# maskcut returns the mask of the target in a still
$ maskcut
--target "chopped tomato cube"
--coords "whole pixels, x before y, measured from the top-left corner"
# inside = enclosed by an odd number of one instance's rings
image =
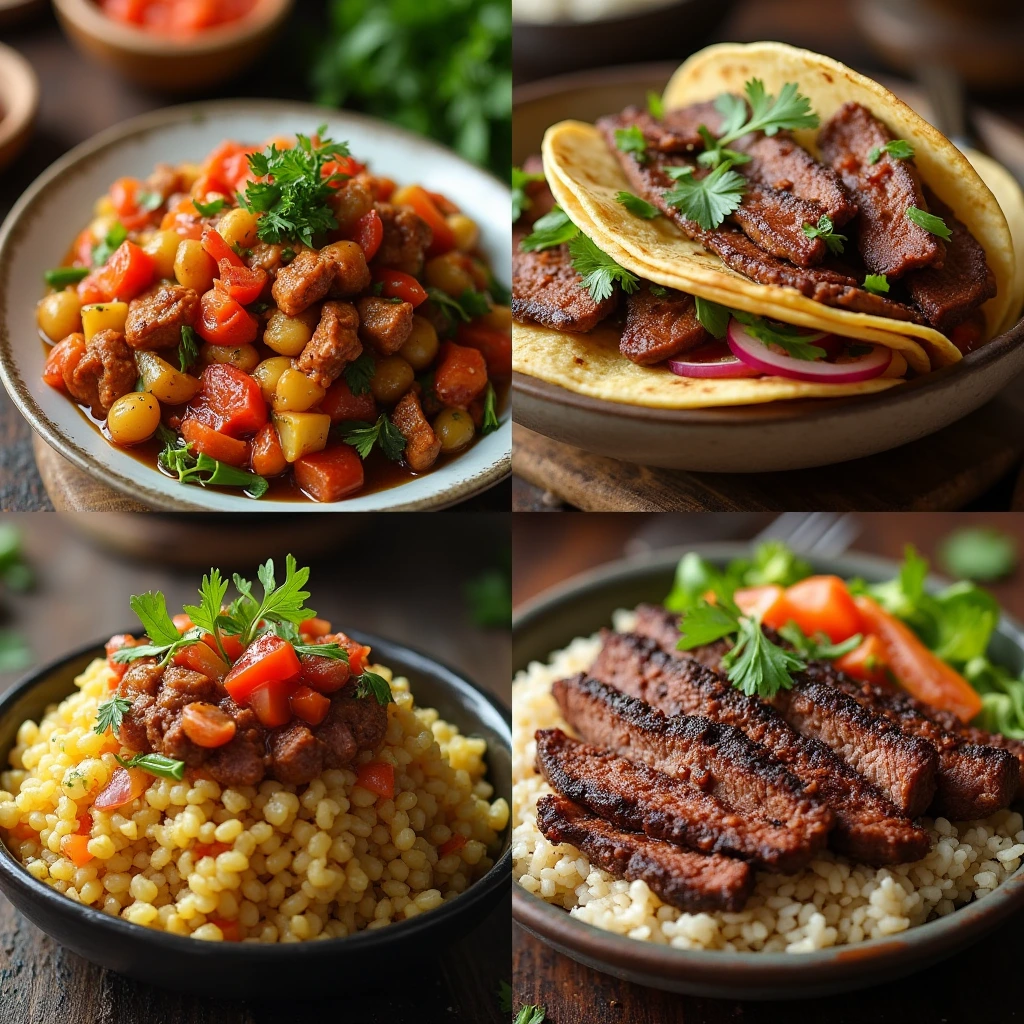
[[[876,684],[884,684],[889,681],[885,647],[879,637],[870,634],[852,651],[836,660],[833,664],[840,671],[855,678]]]
[[[193,416],[185,416],[180,425],[181,434],[195,452],[201,452],[218,461],[237,467],[244,467],[249,460],[249,450],[246,442],[231,437],[201,422]]]
[[[224,686],[235,701],[240,704],[248,703],[250,695],[256,687],[271,681],[290,681],[298,677],[301,668],[298,657],[291,644],[272,633],[263,633],[246,648],[223,681]]]
[[[203,702],[194,702],[185,706],[182,713],[182,728],[188,738],[202,748],[216,748],[230,742],[235,735],[237,726],[233,718],[215,705]]]
[[[152,211],[144,210],[140,208],[138,200],[139,193],[145,190],[142,182],[135,178],[125,177],[115,181],[111,187],[109,197],[121,224],[129,231],[136,231],[144,227],[151,222],[153,215]]]
[[[267,405],[255,378],[230,364],[214,362],[205,368],[200,377],[200,391],[190,404],[186,418],[194,419],[233,438],[237,438],[254,433],[268,422]],[[231,463],[238,466],[245,463]]]
[[[481,352],[486,362],[488,373],[492,378],[503,379],[510,377],[512,372],[512,344],[510,332],[498,330],[476,322],[460,324],[457,333],[458,344],[476,349]]]
[[[220,930],[223,936],[224,941],[233,942],[238,942],[242,940],[241,925],[238,920],[231,920],[218,917],[210,917],[209,922],[217,926]]]
[[[141,796],[152,780],[152,776],[141,769],[117,767],[114,771],[109,781],[93,802],[93,808],[103,810],[111,810],[122,806]]]
[[[130,635],[124,634],[116,634],[105,644],[108,665],[116,677],[111,685],[111,689],[115,688],[130,667],[128,663],[121,663],[113,661],[113,654],[126,647],[134,647],[143,645],[146,641],[136,639]]]
[[[335,446],[302,456],[293,463],[295,481],[303,491],[318,502],[333,502],[359,491],[364,483],[364,473],[362,460],[352,446],[342,443]]]
[[[262,292],[267,280],[266,272],[260,267],[251,268],[244,266],[236,266],[225,261],[219,264],[220,275],[217,285],[232,298],[243,306],[256,301]]]
[[[299,626],[299,633],[319,638],[325,636],[331,632],[331,625],[329,621],[321,618],[315,618],[302,621]]]
[[[394,796],[395,788],[395,779],[394,768],[390,763],[382,761],[371,761],[359,766],[357,773],[356,784],[364,789],[389,799]]]
[[[826,635],[834,644],[847,639],[862,630],[861,617],[844,581],[836,576],[812,576],[793,585],[786,589],[785,600],[790,617],[808,637],[820,633]]]
[[[307,686],[299,686],[290,696],[291,709],[295,716],[311,725],[319,725],[325,718],[330,708],[331,702],[329,698]]]
[[[450,838],[438,847],[438,853],[439,857],[444,857],[460,850],[466,845],[468,841],[466,837],[459,833],[453,833]]]
[[[241,268],[245,266],[242,259],[228,244],[221,234],[215,228],[208,227],[203,230],[201,242],[205,251],[219,264],[223,261],[233,266]]]
[[[391,201],[396,205],[407,205],[431,227],[432,241],[427,251],[428,256],[440,255],[455,248],[455,235],[428,192],[419,185],[408,185],[395,191]]]
[[[354,420],[373,422],[377,419],[377,405],[372,392],[368,391],[360,395],[354,395],[343,375],[333,382],[319,405],[319,411],[327,414],[331,419],[332,424]]]
[[[216,858],[220,854],[226,852],[231,849],[230,844],[216,841],[208,844],[204,843],[196,843],[192,851],[196,860],[209,856]]]
[[[77,834],[64,835],[60,841],[61,853],[70,860],[77,867],[82,867],[93,859],[94,855],[88,852],[89,836]]]
[[[83,336],[79,334],[72,334],[60,341],[50,349],[44,369],[43,379],[49,386],[64,389],[64,375],[65,369],[73,369],[85,354],[86,346]]]
[[[733,600],[743,613],[748,616],[760,616],[763,624],[776,629],[786,625],[793,618],[786,603],[784,589],[776,584],[735,590]]]
[[[212,344],[223,346],[240,346],[255,341],[258,331],[258,324],[256,318],[246,311],[243,306],[224,290],[213,287],[202,295],[200,302],[200,315],[195,325],[195,329],[204,340]]]
[[[302,667],[301,682],[321,694],[333,693],[343,688],[351,680],[352,672],[350,666],[345,660],[335,659],[309,654],[303,654],[300,659]],[[341,634],[337,638],[327,635],[327,641],[344,639]]]
[[[221,634],[221,643],[227,656],[233,661],[237,659],[244,649],[238,636]],[[202,639],[212,650],[219,653],[217,642],[213,635],[205,632]]]
[[[477,349],[458,345],[452,342],[445,342],[440,349],[440,360],[435,371],[434,390],[440,400],[447,406],[466,408],[472,400],[482,393],[487,384],[487,369],[484,357]]]
[[[258,685],[249,695],[248,703],[262,724],[269,729],[286,724],[293,717],[289,698],[290,685],[286,682],[275,680]]]
[[[195,626],[188,614],[180,613],[172,616],[173,623],[179,634],[183,634]]]
[[[228,666],[217,652],[201,641],[197,642],[181,649],[175,653],[172,660],[175,665],[198,672],[215,681],[222,679],[228,671]]]
[[[363,250],[365,259],[368,263],[376,254],[380,247],[383,237],[383,225],[379,214],[375,209],[371,209],[356,220],[352,241],[356,241]]]
[[[86,813],[77,816],[78,826],[76,830],[76,834],[83,835],[89,835],[93,824],[92,814]]]
[[[9,835],[13,838],[21,841],[26,840],[39,840],[39,835],[27,822],[20,822],[9,830]]]
[[[388,268],[376,268],[372,273],[372,278],[375,284],[381,285],[380,294],[386,298],[399,298],[412,304],[414,308],[418,306],[428,298],[428,294],[416,278],[409,274]]]
[[[147,288],[153,282],[155,275],[155,265],[151,257],[133,242],[126,240],[118,247],[99,271],[95,272],[94,286],[106,296],[102,301],[110,301],[115,300],[128,301],[134,298]]]

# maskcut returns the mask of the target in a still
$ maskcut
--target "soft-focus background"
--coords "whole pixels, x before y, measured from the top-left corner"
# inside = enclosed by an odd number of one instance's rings
[[[516,1003],[542,1003],[554,1024],[791,1024],[793,1020],[837,1024],[961,1024],[1021,1020],[1017,987],[987,984],[981,979],[1017,975],[1024,948],[1019,919],[1009,921],[975,946],[957,952],[950,960],[907,979],[858,992],[810,1001],[751,1003],[678,996],[622,982],[579,965],[513,926],[513,982]],[[690,543],[749,540],[773,523],[772,517],[758,514],[576,514],[560,516],[513,516],[513,598],[517,606],[568,577],[622,557]],[[832,539],[845,535],[850,549],[900,560],[909,542],[931,561],[934,572],[946,575],[995,575],[995,581],[986,583],[1009,615],[1024,619],[1024,515],[928,514],[855,514],[830,523]],[[791,531],[800,517],[792,512],[777,526]],[[802,521],[807,532],[819,533],[823,522],[819,517],[815,526]]]
[[[132,626],[129,596],[152,589],[163,590],[171,609],[194,597],[203,567],[175,568],[167,562],[185,555],[196,566],[215,566],[253,578],[257,564],[295,548],[301,564],[311,565],[311,605],[339,628],[361,629],[415,647],[445,662],[508,704],[510,699],[509,515],[362,517],[348,534],[339,534],[336,515],[308,523],[294,516],[270,520],[249,534],[250,550],[228,554],[202,531],[179,522],[178,551],[161,550],[158,562],[141,547],[136,557],[115,556],[91,538],[105,533],[102,513],[59,516],[54,513],[0,514],[0,693],[27,669]],[[510,912],[507,902],[448,950],[425,950],[415,963],[395,964],[395,984],[386,991],[362,991],[338,963],[337,997],[322,1003],[303,1002],[301,992],[273,994],[273,981],[245,1005],[169,993],[109,973],[66,951],[27,922],[0,895],[0,1024],[215,1024],[268,1024],[300,1018],[379,1024],[507,1021],[498,995],[502,984],[510,982]]]
[[[11,166],[0,170],[0,221],[39,173],[64,153],[101,130],[140,113],[189,100],[240,97],[292,99],[362,111],[435,138],[507,180],[511,146],[511,19],[507,0],[299,0],[262,55],[241,72],[210,88],[189,90],[186,75],[184,92],[155,91],[135,85],[103,62],[80,52],[68,39],[48,4],[36,3],[11,24],[7,4],[19,6],[26,0],[0,0],[0,41],[28,59],[40,82],[40,108],[29,144]],[[52,508],[33,460],[30,429],[0,387],[0,509],[23,511]],[[508,510],[510,486],[506,481],[462,507],[493,511]]]

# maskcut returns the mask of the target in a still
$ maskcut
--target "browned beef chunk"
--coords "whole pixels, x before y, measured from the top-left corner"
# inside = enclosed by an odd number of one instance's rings
[[[620,352],[639,365],[653,365],[710,340],[710,336],[697,319],[694,299],[691,295],[671,289],[659,289],[644,282],[638,291],[627,296],[627,316],[620,343]]]
[[[392,412],[391,419],[406,440],[406,445],[403,456],[410,469],[416,472],[423,472],[432,466],[441,450],[441,443],[423,413],[419,398],[414,392],[410,391],[400,399]]]
[[[154,704],[146,713],[146,733],[151,749],[168,757],[183,761],[189,766],[201,765],[206,758],[207,750],[197,745],[187,737],[182,727],[182,712],[187,705],[195,702],[218,703],[223,693],[222,688],[214,681],[202,674],[188,669],[171,666],[164,671],[162,683]]]
[[[682,845],[706,853],[716,852],[738,857],[775,871],[794,872],[807,864],[818,846],[804,842],[802,834],[757,815],[742,815],[732,806],[682,779],[657,771],[642,761],[629,760],[606,748],[582,743],[568,737],[559,729],[537,730],[537,767],[555,790],[620,828]]]
[[[357,358],[362,353],[362,345],[358,337],[359,317],[355,307],[351,303],[331,300],[323,304],[320,320],[312,337],[303,349],[294,365],[322,388],[326,388],[338,378],[347,364]]]
[[[283,264],[283,254],[286,247],[281,244],[258,241],[249,248],[249,255],[245,261],[249,267],[263,269],[273,280]]]
[[[179,192],[187,191],[181,173],[174,167],[165,163],[158,163],[145,182],[145,191],[160,197],[162,206],[169,197]]]
[[[929,323],[942,333],[947,334],[964,321],[982,304],[997,293],[994,275],[987,263],[984,251],[969,230],[938,197],[925,188],[929,211],[942,218],[953,234],[945,244],[946,254],[941,270],[931,267],[910,272],[904,279],[908,292]]]
[[[204,766],[216,781],[226,786],[257,785],[265,776],[264,760],[266,732],[251,708],[237,705],[230,696],[223,696],[220,701],[219,708],[233,718],[236,724],[236,735],[227,744],[207,751],[207,758]]]
[[[283,784],[302,785],[317,777],[323,771],[323,753],[308,725],[300,721],[294,720],[288,724],[270,731],[267,738],[269,764],[268,768],[271,775]]]
[[[841,177],[856,199],[859,212],[853,224],[861,256],[870,272],[896,278],[911,270],[928,266],[941,267],[945,252],[942,240],[910,221],[905,214],[911,206],[927,210],[918,175],[912,163],[883,153],[874,164],[870,163],[871,150],[882,147],[893,138],[887,127],[862,105],[850,101],[842,106],[820,130],[817,141],[823,157]]]
[[[961,737],[967,742],[982,746],[990,746],[1007,751],[1017,759],[1021,781],[1024,782],[1024,741],[989,732],[980,728],[964,723],[952,712],[936,708],[918,701],[906,694],[901,694],[901,701],[906,702],[947,731]]]
[[[410,208],[378,202],[374,204],[383,224],[383,239],[373,261],[378,266],[385,266],[416,275],[422,270],[425,253],[432,240],[432,233],[429,225]]]
[[[199,309],[199,298],[194,290],[175,284],[161,284],[132,300],[129,305],[125,329],[125,339],[132,348],[138,350],[155,350],[178,347],[181,341],[181,327],[194,325]]]
[[[353,755],[346,755],[348,740],[344,739],[343,733],[347,732],[355,746],[355,751],[376,750],[383,740],[387,727],[387,707],[378,703],[373,697],[356,697],[352,688],[332,697],[331,708],[325,720],[313,730],[317,738],[325,747],[325,767],[336,768],[348,763]]]
[[[335,276],[328,293],[328,297],[336,299],[350,298],[369,288],[371,281],[370,272],[361,246],[353,241],[337,241],[321,249],[321,258],[328,258],[335,264]]]
[[[410,302],[394,302],[388,299],[374,296],[365,296],[358,301],[358,310],[360,323],[359,334],[364,343],[371,344],[381,355],[392,355],[402,347],[412,331],[414,310]]]
[[[63,375],[65,386],[72,397],[81,404],[90,406],[92,414],[98,419],[105,418],[110,408],[117,399],[133,391],[138,375],[133,356],[120,331],[103,330],[98,332],[87,342],[85,354],[75,365],[65,364]]]
[[[294,316],[325,297],[334,282],[338,266],[329,256],[323,256],[316,250],[307,249],[299,252],[289,264],[279,269],[272,288],[272,297],[279,308],[289,316]]]
[[[146,714],[154,704],[163,676],[163,670],[154,659],[145,659],[132,663],[119,683],[116,695],[132,701],[131,707],[125,712],[117,734],[120,741],[133,750],[140,751],[148,749],[146,729]]]
[[[682,849],[674,844],[619,829],[560,796],[545,795],[537,803],[537,823],[540,830],[553,844],[567,843],[584,853],[593,863],[617,877],[632,881],[641,879],[665,903],[689,912],[742,909],[753,888],[755,874],[745,862],[716,854],[706,855]]]

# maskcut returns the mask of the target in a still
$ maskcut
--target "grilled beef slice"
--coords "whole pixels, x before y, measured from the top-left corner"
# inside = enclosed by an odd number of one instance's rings
[[[643,282],[639,290],[626,297],[627,311],[625,326],[620,341],[620,352],[634,362],[641,365],[652,365],[692,349],[709,340],[711,336],[697,320],[695,302],[691,295],[671,289],[660,289],[661,294],[656,294],[647,282]]]
[[[815,850],[823,846],[833,815],[782,763],[736,728],[695,716],[666,717],[662,712],[599,681],[582,675],[555,682],[552,691],[566,721],[588,743],[607,748],[700,788],[747,815],[764,818],[792,830],[800,843]]]
[[[935,795],[938,754],[927,740],[907,734],[883,715],[860,704],[846,693],[801,673],[795,673],[793,688],[779,691],[771,703],[796,732],[821,741],[858,772],[881,789],[899,809],[911,817],[923,814]],[[656,611],[646,612],[637,625],[637,632],[649,636],[670,654],[677,655],[678,617],[661,608],[661,616]],[[683,656],[696,660],[717,672],[722,658],[730,648],[728,642],[722,641],[686,652]]]
[[[631,881],[642,880],[663,902],[688,912],[720,910],[737,911],[742,909],[753,888],[754,872],[746,862],[716,854],[707,855],[683,849],[671,843],[622,830],[560,796],[545,795],[537,802],[537,823],[540,830],[553,844],[566,843],[581,851],[595,864],[616,877]]]
[[[995,747],[1007,751],[1017,759],[1021,782],[1024,783],[1024,741],[989,732],[977,727],[965,724],[952,712],[935,708],[906,695],[902,695],[903,699],[912,703],[918,710],[922,710],[925,715],[946,730],[959,736],[968,742],[978,745]]]
[[[589,745],[571,738],[559,729],[537,730],[537,767],[556,791],[619,827],[707,853],[720,853],[741,858],[768,869],[790,874],[804,867],[816,851],[799,833],[758,816],[740,814],[735,808],[685,781],[656,770],[641,761],[632,761],[605,748]]]
[[[896,278],[911,270],[929,266],[941,267],[946,252],[942,240],[906,218],[905,212],[911,205],[923,210],[928,209],[917,173],[912,163],[883,153],[875,163],[869,163],[871,150],[882,147],[893,138],[887,127],[862,105],[849,101],[842,106],[820,130],[817,141],[823,157],[840,176],[857,201],[859,214],[853,223],[862,259],[870,272]]]
[[[825,802],[835,814],[835,826],[828,840],[833,848],[858,860],[874,864],[898,863],[920,859],[929,851],[929,835],[899,812],[882,793],[822,743],[795,732],[771,707],[744,695],[721,677],[690,659],[677,658],[660,649],[655,641],[639,635],[608,633],[590,674],[669,714],[700,714],[741,729],[749,738],[763,745],[805,784],[806,790]],[[650,606],[640,606],[653,612],[664,611]]]

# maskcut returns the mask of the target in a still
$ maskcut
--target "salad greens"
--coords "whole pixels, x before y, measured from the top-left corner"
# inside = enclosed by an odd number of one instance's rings
[[[991,527],[970,527],[953,532],[940,546],[937,558],[945,570],[955,577],[982,582],[992,582],[1007,576],[1016,568],[1018,557],[1017,546],[1014,538]]]

